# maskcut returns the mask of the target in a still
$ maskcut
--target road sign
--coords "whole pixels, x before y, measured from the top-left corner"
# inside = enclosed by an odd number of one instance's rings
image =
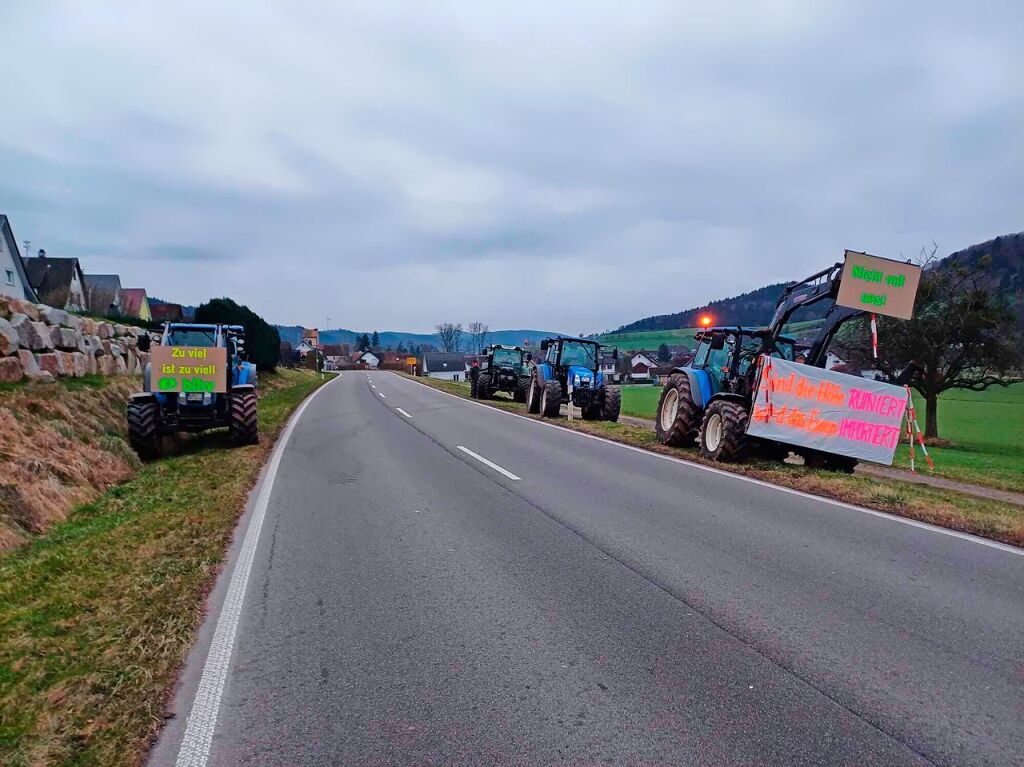
[[[227,349],[222,347],[164,346],[153,346],[151,352],[151,373],[154,391],[160,393],[182,392],[187,393],[222,393],[227,391]]]
[[[906,320],[911,319],[922,270],[920,266],[847,250],[845,254],[845,262],[836,304],[847,307]]]

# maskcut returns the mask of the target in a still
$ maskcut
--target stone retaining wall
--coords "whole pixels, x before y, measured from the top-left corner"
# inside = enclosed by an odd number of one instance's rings
[[[110,375],[127,375],[142,374],[150,354],[138,350],[138,339],[147,332],[138,327],[81,317],[52,307],[0,295],[0,382],[17,382],[25,379],[49,383],[61,376],[82,377],[89,374]]]

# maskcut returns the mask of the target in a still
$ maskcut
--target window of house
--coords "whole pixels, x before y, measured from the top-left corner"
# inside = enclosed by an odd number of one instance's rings
[[[14,285],[14,271],[10,269],[5,270],[6,283],[9,285]]]

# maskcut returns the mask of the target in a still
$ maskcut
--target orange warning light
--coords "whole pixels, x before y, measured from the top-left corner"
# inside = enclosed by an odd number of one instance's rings
[[[710,315],[704,314],[700,319],[700,323],[702,327],[707,328],[711,326],[713,320]]]

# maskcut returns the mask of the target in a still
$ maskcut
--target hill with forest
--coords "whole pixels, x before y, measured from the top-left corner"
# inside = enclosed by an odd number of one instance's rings
[[[440,340],[436,334],[414,333],[395,331],[379,331],[380,345],[385,348],[395,349],[400,344],[405,348],[416,346],[433,346],[441,349]],[[488,343],[515,345],[522,345],[527,340],[531,346],[537,346],[541,339],[558,334],[554,332],[531,329],[507,329],[491,331],[488,335]],[[321,344],[355,344],[358,338],[363,332],[340,328],[338,329],[320,329],[319,334]],[[302,338],[302,326],[290,326],[276,325],[282,341],[296,346]],[[469,341],[468,334],[463,334],[463,345]],[[365,331],[368,335],[372,335],[373,330]]]
[[[703,314],[711,314],[716,325],[735,325],[756,326],[768,324],[786,283],[775,283],[734,297],[713,301],[708,304],[669,314],[650,316],[622,326],[605,337],[654,331],[664,331],[697,327]],[[1024,232],[998,237],[956,252],[939,261],[933,268],[942,268],[943,264],[958,262],[973,264],[983,258],[989,259],[985,269],[991,279],[991,286],[1005,296],[1024,326]],[[800,312],[798,319],[802,321],[820,319],[827,308],[827,301],[822,304]]]

